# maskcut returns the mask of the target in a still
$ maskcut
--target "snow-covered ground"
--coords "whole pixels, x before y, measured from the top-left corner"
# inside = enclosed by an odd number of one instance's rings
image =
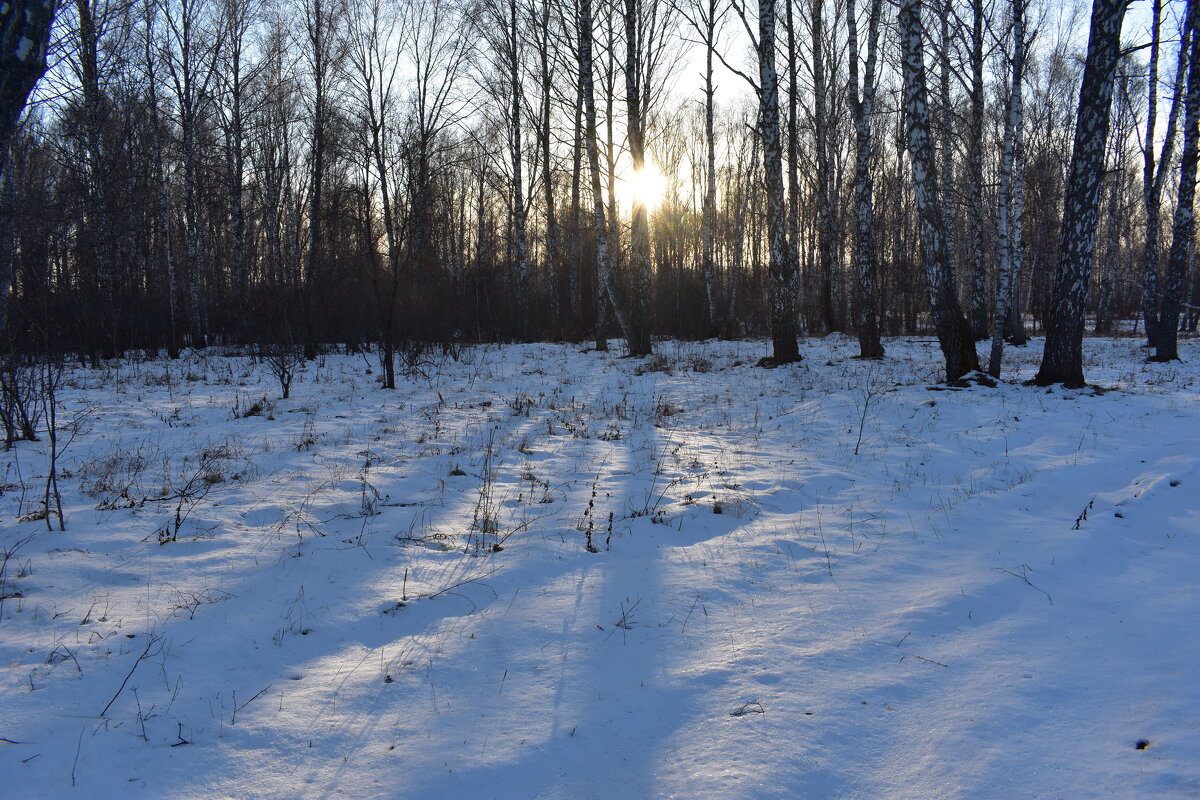
[[[998,386],[944,391],[934,342],[890,339],[886,362],[856,362],[849,338],[805,341],[803,364],[772,370],[754,367],[765,343],[663,343],[651,362],[555,345],[480,347],[424,365],[393,392],[379,387],[373,358],[331,355],[305,367],[286,402],[263,364],[219,355],[67,371],[61,393],[62,488],[68,530],[48,532],[39,512],[48,442],[23,442],[2,456],[0,626],[0,796],[18,798],[1163,798],[1200,797],[1200,345],[1184,343],[1185,363],[1147,365],[1137,339],[1086,341],[1088,379],[1110,391]],[[1007,352],[1022,378],[1031,377],[1041,344]]]

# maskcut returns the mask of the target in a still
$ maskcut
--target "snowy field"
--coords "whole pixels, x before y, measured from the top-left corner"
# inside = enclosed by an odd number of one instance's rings
[[[1107,391],[1002,386],[944,390],[934,342],[889,339],[886,362],[857,362],[849,338],[804,341],[802,364],[768,371],[754,366],[766,343],[663,343],[649,362],[554,345],[467,348],[458,360],[439,356],[383,391],[374,358],[331,355],[303,368],[287,401],[264,364],[218,354],[66,372],[59,416],[65,532],[48,532],[39,512],[47,470],[47,437],[1,454],[0,797],[63,798],[1195,798],[1200,787],[1200,342],[1183,343],[1184,363],[1146,365],[1138,339],[1085,341],[1087,378]],[[1032,377],[1042,344],[1005,353],[1021,379]]]

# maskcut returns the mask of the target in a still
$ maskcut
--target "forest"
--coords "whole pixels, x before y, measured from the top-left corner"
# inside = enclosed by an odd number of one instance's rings
[[[5,325],[11,351],[71,352],[94,358],[222,345],[299,349],[309,358],[325,346],[376,349],[391,385],[396,359],[418,360],[426,349],[483,341],[624,341],[631,355],[650,353],[654,337],[771,336],[778,363],[793,359],[797,335],[858,335],[865,358],[883,354],[879,336],[937,332],[952,381],[978,366],[960,341],[1046,334],[1058,351],[1083,333],[1143,332],[1159,358],[1173,358],[1176,330],[1196,331],[1199,291],[1181,187],[1189,173],[1191,27],[1184,3],[1155,0],[1124,19],[1126,3],[1067,4],[988,0],[734,2],[730,0],[279,0],[77,0],[60,4],[45,55],[47,70],[8,144],[0,207],[0,270],[11,289]],[[1076,357],[1068,371],[1049,369],[1059,381],[1082,383]]]
[[[11,0],[0,0],[0,704],[0,796],[19,798],[520,800],[1200,798],[1200,591],[1200,291],[1193,214],[1200,146],[1200,0]]]

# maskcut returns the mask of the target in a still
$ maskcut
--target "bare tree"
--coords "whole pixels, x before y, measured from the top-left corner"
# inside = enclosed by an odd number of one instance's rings
[[[566,326],[561,310],[560,274],[562,265],[560,225],[556,207],[556,185],[553,152],[554,137],[552,128],[556,43],[551,23],[555,9],[554,0],[531,0],[530,16],[533,22],[531,37],[537,53],[539,97],[540,104],[536,133],[541,162],[546,247],[545,262],[550,302],[550,321],[555,330],[555,338],[561,337]]]
[[[865,73],[861,82],[859,76],[860,60],[856,1],[848,0],[846,11],[849,50],[850,102],[856,131],[854,260],[856,268],[855,319],[861,358],[883,358],[884,352],[880,339],[876,274],[877,262],[874,229],[873,181],[871,171],[872,147],[872,119],[878,82],[876,73],[878,44],[883,0],[871,0],[868,10]]]
[[[718,318],[715,289],[714,229],[716,209],[717,179],[715,109],[714,57],[721,25],[729,7],[716,0],[693,0],[690,6],[679,11],[696,32],[705,50],[704,103],[705,171],[701,229],[702,251],[701,256],[707,306],[709,333],[715,331]]]
[[[524,102],[522,53],[525,27],[529,22],[519,12],[518,0],[486,0],[480,5],[479,28],[480,37],[488,43],[490,61],[485,68],[490,76],[481,80],[494,94],[507,128],[509,168],[509,212],[514,268],[516,281],[517,325],[522,338],[528,338],[530,327],[529,311],[531,271],[527,230],[527,203],[525,191],[523,132],[523,110]]]
[[[825,331],[842,331],[843,326],[835,298],[835,274],[838,270],[834,225],[833,171],[828,103],[831,87],[826,77],[826,65],[828,60],[824,16],[824,0],[812,0],[810,20],[813,88],[813,121],[815,137],[816,187],[817,191],[818,223],[817,233],[820,289],[819,306]]]
[[[436,265],[437,259],[431,247],[435,182],[435,157],[448,132],[465,117],[468,98],[464,97],[459,82],[466,68],[472,40],[468,26],[451,0],[413,0],[407,5],[409,15],[400,47],[411,66],[404,147],[407,173],[410,215],[406,243],[409,265],[418,271],[414,279],[423,280]]]
[[[158,249],[165,269],[168,316],[166,339],[168,356],[172,359],[178,358],[180,354],[178,323],[178,280],[171,238],[172,222],[166,166],[166,156],[159,106],[160,101],[159,90],[158,58],[155,52],[156,33],[154,27],[157,19],[158,5],[149,0],[143,3],[143,54],[150,120],[152,156],[154,161],[155,195],[155,208],[158,225]]]
[[[240,336],[245,335],[247,309],[245,302],[249,288],[249,264],[247,234],[247,222],[244,198],[246,142],[246,85],[248,77],[245,62],[249,36],[256,17],[250,0],[222,0],[222,13],[226,34],[223,40],[222,68],[217,72],[223,102],[215,104],[220,117],[224,141],[226,190],[228,206],[230,243],[229,258],[237,328]]]
[[[1023,128],[1023,87],[1026,44],[1025,37],[1025,0],[1012,0],[1012,30],[1011,81],[1004,124],[1003,147],[1000,176],[998,237],[999,263],[995,309],[988,372],[993,378],[999,378],[1002,358],[1004,321],[1009,314],[1009,302],[1012,295],[1012,255],[1014,240],[1010,226],[1014,216],[1013,179],[1016,154],[1020,147]]]
[[[930,135],[928,95],[924,62],[924,34],[921,19],[922,0],[902,0],[899,13],[899,24],[903,59],[904,109],[907,125],[906,137],[913,173],[913,184],[920,229],[921,252],[927,275],[930,310],[944,358],[946,380],[950,383],[979,368],[972,334],[956,297],[953,269],[949,257],[938,174]]]
[[[394,7],[384,0],[361,0],[352,5],[347,53],[352,69],[351,84],[355,90],[360,121],[365,133],[364,139],[377,187],[376,194],[383,224],[386,269],[381,276],[377,271],[374,282],[376,301],[379,305],[378,335],[381,346],[384,388],[395,389],[395,322],[400,275],[401,242],[400,213],[396,206],[394,194],[396,184],[392,138],[400,63],[399,54],[391,45],[401,32],[399,26],[402,22]]]
[[[1198,162],[1200,158],[1200,0],[1188,0],[1187,7],[1185,44],[1190,35],[1190,49],[1179,182],[1166,280],[1162,298],[1162,306],[1154,361],[1167,361],[1178,360],[1178,327],[1189,263],[1192,256],[1195,235],[1194,208]]]
[[[342,41],[341,20],[345,12],[342,0],[303,0],[301,8],[306,45],[305,52],[311,85],[309,168],[308,257],[306,277],[308,306],[305,343],[307,356],[315,355],[316,294],[324,279],[325,235],[323,220],[325,209],[325,182],[329,159],[328,136],[333,114],[331,98],[340,62]]]
[[[593,231],[597,280],[597,312],[604,306],[599,296],[601,290],[608,293],[623,331],[628,331],[630,324],[624,306],[619,300],[610,262],[609,243],[609,226],[605,211],[601,179],[594,90],[593,63],[593,28],[591,0],[578,0],[578,46],[579,80],[584,110],[584,139],[588,157],[593,211]],[[607,341],[602,328],[602,317],[598,312],[596,324],[596,350],[607,350]]]
[[[1159,96],[1158,91],[1160,54],[1161,50],[1162,0],[1152,0],[1151,48],[1148,68],[1146,133],[1142,142],[1143,160],[1143,200],[1146,220],[1142,282],[1142,308],[1145,331],[1149,345],[1157,347],[1160,330],[1159,257],[1161,226],[1161,198],[1170,169],[1177,137],[1176,130],[1188,61],[1190,31],[1184,19],[1181,25],[1176,74],[1168,118],[1160,157],[1156,161],[1155,152]]]
[[[187,284],[188,312],[192,347],[202,348],[207,345],[207,323],[201,299],[201,225],[199,204],[200,128],[205,110],[212,100],[210,89],[214,79],[219,40],[218,22],[207,0],[161,0],[165,29],[165,39],[162,44],[163,60],[170,76],[178,107],[184,167],[184,203],[186,243],[184,266]]]
[[[1126,0],[1094,0],[1088,48],[1079,100],[1072,155],[1064,201],[1064,211],[1050,313],[1042,364],[1034,380],[1039,385],[1061,383],[1069,387],[1085,386],[1082,364],[1082,343],[1087,294],[1095,242],[1098,197],[1103,171],[1115,67],[1119,57],[1121,28],[1127,6]]]
[[[987,272],[983,249],[984,205],[985,90],[984,73],[985,49],[984,32],[988,22],[983,0],[971,0],[972,23],[969,43],[970,77],[970,111],[967,148],[967,194],[969,217],[969,247],[971,295],[968,314],[975,339],[987,338],[986,276]],[[995,326],[1002,327],[998,317]]]
[[[775,0],[759,0],[757,35],[750,24],[744,10],[740,5],[735,7],[752,42],[757,55],[759,79],[757,83],[722,60],[731,70],[745,78],[756,90],[759,102],[758,131],[761,138],[764,182],[766,193],[766,214],[772,354],[765,362],[773,364],[792,363],[800,360],[797,335],[797,264],[791,253],[787,239],[787,218],[784,193],[775,34],[776,22]]]
[[[670,51],[672,23],[670,6],[660,0],[624,0],[626,129],[628,148],[635,176],[644,172],[648,121],[655,97],[661,90],[660,81],[666,66],[665,61]],[[629,265],[631,277],[629,328],[626,332],[629,354],[635,356],[649,355],[652,351],[652,292],[649,221],[644,198],[635,193],[631,212]]]

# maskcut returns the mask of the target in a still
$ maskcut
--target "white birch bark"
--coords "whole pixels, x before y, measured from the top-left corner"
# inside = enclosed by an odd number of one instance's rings
[[[877,86],[876,73],[880,18],[882,11],[882,0],[871,0],[868,15],[867,54],[864,79],[860,88],[857,11],[855,0],[848,0],[846,11],[848,34],[850,85],[850,97],[856,133],[855,176],[855,209],[854,254],[856,278],[855,305],[855,321],[860,347],[860,358],[882,358],[884,354],[880,338],[877,304],[876,259],[874,228],[873,185],[871,170],[872,146],[872,117]]]
[[[918,215],[922,257],[927,274],[930,311],[945,361],[947,382],[952,382],[978,368],[978,360],[970,330],[957,299],[953,269],[949,259],[939,182],[930,133],[928,93],[924,60],[924,33],[921,21],[922,0],[901,0],[899,22],[903,62],[904,108],[907,125],[906,135],[913,176],[913,186]]]
[[[1003,151],[1000,171],[998,233],[999,262],[996,299],[988,372],[994,378],[1000,378],[1003,343],[1004,321],[1008,315],[1010,298],[1012,294],[1012,261],[1013,237],[1010,229],[1014,208],[1012,188],[1015,158],[1023,125],[1023,79],[1025,55],[1024,0],[1012,0],[1012,35],[1011,80],[1003,138]]]
[[[1077,114],[1072,156],[1064,198],[1064,213],[1042,364],[1034,380],[1039,385],[1061,383],[1069,387],[1085,386],[1082,364],[1082,346],[1087,296],[1095,244],[1098,197],[1104,169],[1104,153],[1108,136],[1114,72],[1120,53],[1121,28],[1127,7],[1125,0],[1094,0],[1088,48]]]

